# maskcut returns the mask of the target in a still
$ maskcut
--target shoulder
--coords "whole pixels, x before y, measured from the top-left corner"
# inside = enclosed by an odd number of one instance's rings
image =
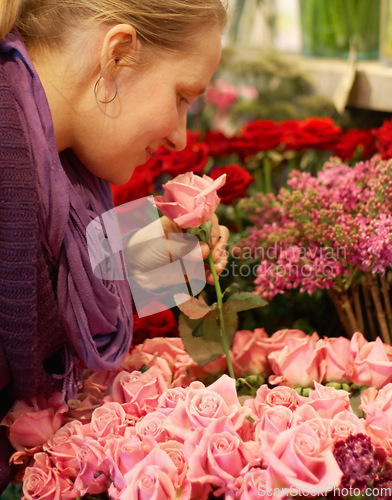
[[[18,164],[27,162],[31,163],[31,156],[27,138],[25,134],[24,118],[24,114],[20,107],[15,94],[10,85],[4,67],[0,63],[0,164],[10,161],[16,161]]]
[[[6,72],[2,64],[0,62],[0,113],[5,116],[8,115],[16,121],[20,121],[19,110],[19,106],[17,102],[16,96],[8,80]],[[0,126],[4,126],[7,124],[5,122],[0,120]]]

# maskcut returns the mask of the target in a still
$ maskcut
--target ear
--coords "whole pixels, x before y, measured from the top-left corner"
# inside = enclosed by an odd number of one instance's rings
[[[108,71],[112,72],[117,64],[126,56],[131,54],[131,52],[136,53],[137,43],[137,37],[136,32],[133,26],[125,24],[117,24],[108,30],[105,35],[102,44],[100,56],[100,65],[101,75],[105,75]]]

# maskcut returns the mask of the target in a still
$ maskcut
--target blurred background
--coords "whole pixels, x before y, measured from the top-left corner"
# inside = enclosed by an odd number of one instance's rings
[[[208,137],[211,131],[219,131],[229,138],[241,133],[248,124],[258,120],[271,121],[275,124],[293,120],[298,122],[316,118],[328,118],[344,132],[363,130],[370,132],[380,128],[392,117],[392,0],[229,0],[229,26],[224,36],[222,61],[206,94],[191,105],[188,128]],[[250,329],[262,325],[270,333],[284,327],[298,327],[309,333],[316,331],[327,336],[345,334],[342,322],[328,292],[318,288],[310,294],[293,289],[277,295],[266,308],[242,315],[241,327]],[[277,158],[269,151],[272,165],[272,192],[277,194],[287,181],[287,176],[292,167],[315,175],[333,151],[322,151],[317,147],[307,146],[293,160]],[[226,217],[234,239],[237,233],[237,225],[232,226],[236,213],[231,206],[220,215]],[[244,167],[256,178],[260,163],[247,159]],[[366,159],[362,144],[351,158],[351,166],[358,160]],[[220,161],[213,157],[212,167],[238,161],[234,156]],[[263,188],[255,182],[247,191],[248,197]],[[249,278],[238,284],[242,287],[250,284]],[[234,277],[229,274],[226,285],[230,286]],[[320,134],[320,130],[314,130],[314,136]]]
[[[233,134],[242,124],[254,119],[299,119],[311,116],[330,116],[344,126],[379,126],[392,111],[392,95],[390,88],[392,73],[392,1],[385,0],[228,0],[230,22],[223,39],[224,51],[222,61],[214,80],[215,84],[204,100],[194,104],[190,114],[189,127],[195,129],[217,128]]]

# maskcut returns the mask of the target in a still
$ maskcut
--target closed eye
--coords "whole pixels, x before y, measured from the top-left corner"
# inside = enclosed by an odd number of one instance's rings
[[[186,98],[182,96],[181,95],[180,102],[184,102],[188,105],[190,105],[190,101]]]

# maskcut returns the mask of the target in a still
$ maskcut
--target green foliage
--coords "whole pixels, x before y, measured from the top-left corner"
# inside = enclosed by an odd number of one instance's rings
[[[22,490],[22,486],[21,484],[15,485],[10,483],[6,489],[0,497],[0,500],[19,500],[21,499],[23,495]]]
[[[182,311],[179,317],[179,330],[185,348],[194,361],[203,367],[208,363],[215,360],[225,353],[221,337],[219,312],[215,304],[208,306],[203,299],[191,298],[188,302],[179,305],[179,309]],[[231,348],[234,337],[239,325],[238,312],[257,308],[267,305],[266,301],[259,296],[246,292],[242,292],[231,295],[223,305],[223,312],[225,331],[228,344]]]

